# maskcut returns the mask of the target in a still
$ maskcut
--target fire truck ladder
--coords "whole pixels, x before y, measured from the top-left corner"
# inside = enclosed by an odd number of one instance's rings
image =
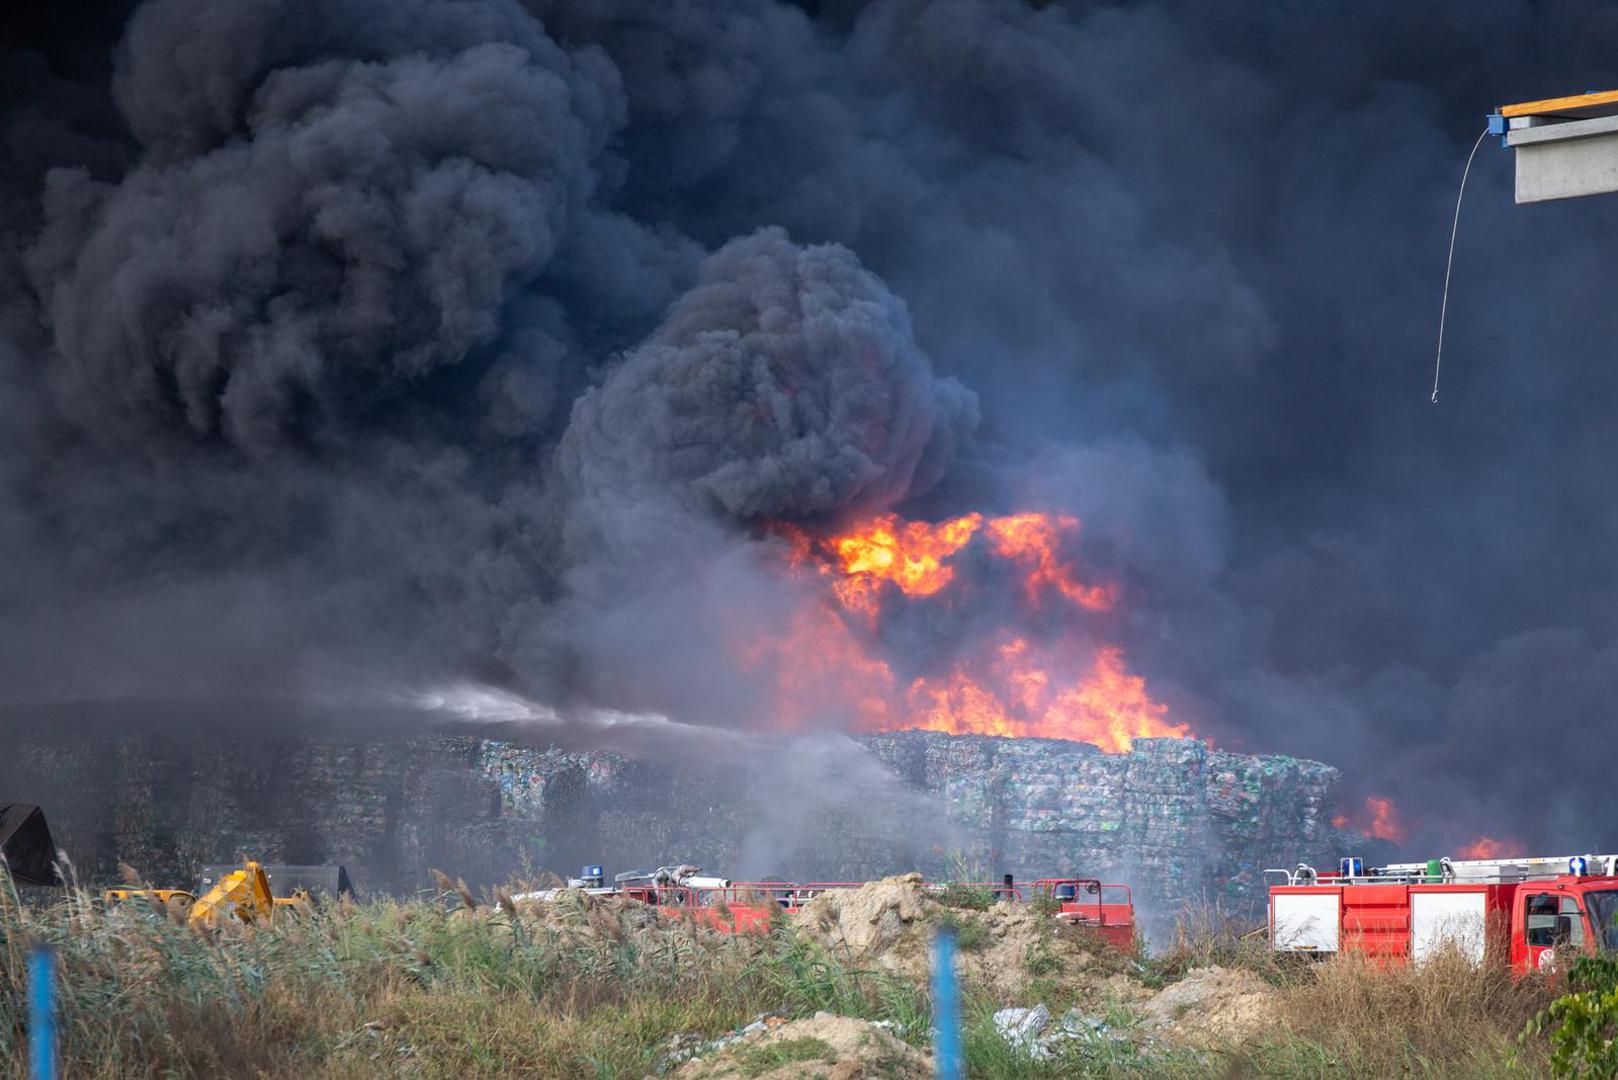
[[[1552,856],[1472,860],[1438,859],[1441,880],[1465,883],[1500,884],[1552,878],[1569,874],[1581,876],[1618,874],[1618,855],[1582,855]],[[1381,869],[1384,876],[1430,877],[1431,866],[1430,862],[1391,864]]]
[[[1551,879],[1567,874],[1618,876],[1618,855],[1581,855],[1469,860],[1437,859],[1422,862],[1394,863],[1360,872],[1359,859],[1343,859],[1339,872],[1321,871],[1301,862],[1296,869],[1266,869],[1263,876],[1279,875],[1279,882],[1292,887],[1328,883],[1345,885],[1362,884],[1423,883],[1502,884]]]

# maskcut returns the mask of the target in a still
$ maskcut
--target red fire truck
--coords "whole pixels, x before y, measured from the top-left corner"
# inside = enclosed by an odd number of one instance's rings
[[[1131,892],[1127,885],[1104,883],[1095,879],[1041,879],[1033,883],[1033,894],[1050,896],[1059,903],[1056,919],[1090,928],[1104,940],[1120,951],[1131,952],[1135,947],[1135,924]]]
[[[794,913],[824,891],[858,888],[861,882],[742,882],[702,875],[700,867],[682,864],[649,871],[634,871],[616,875],[609,886],[600,865],[586,866],[581,877],[569,879],[568,887],[597,895],[620,895],[654,907],[669,916],[689,918],[698,923],[728,933],[763,933],[778,912]],[[1033,896],[1047,896],[1056,904],[1055,919],[1091,929],[1112,946],[1127,953],[1135,948],[1135,919],[1129,886],[1080,878],[1044,878],[1028,884],[1007,879],[995,883],[924,883],[923,888],[934,892],[960,888],[989,892],[997,898],[1017,902]],[[517,895],[516,900],[554,900],[561,890],[551,889]]]
[[[1319,871],[1303,863],[1293,870],[1267,870],[1271,947],[1280,952],[1321,956],[1352,952],[1391,962],[1420,961],[1440,948],[1456,948],[1476,962],[1503,959],[1516,971],[1553,970],[1571,954],[1601,950],[1618,951],[1618,856],[1585,855],[1508,859],[1472,860],[1439,859],[1367,869],[1358,858],[1344,858],[1335,872]]]

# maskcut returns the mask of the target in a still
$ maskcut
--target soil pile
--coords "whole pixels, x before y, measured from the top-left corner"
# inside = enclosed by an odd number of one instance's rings
[[[911,873],[864,884],[856,889],[829,889],[810,901],[793,916],[793,926],[815,938],[838,956],[857,965],[877,964],[914,975],[917,963],[925,971],[928,930],[944,921],[946,909],[925,893],[920,873]]]
[[[1160,1031],[1164,1037],[1193,1046],[1207,1046],[1240,1042],[1277,1023],[1275,991],[1252,972],[1215,966],[1193,969],[1181,980],[1170,985],[1141,1006],[1142,1026]]]
[[[820,1012],[810,1018],[773,1025],[762,1025],[712,1053],[687,1062],[671,1075],[682,1080],[726,1080],[745,1077],[749,1080],[794,1080],[801,1077],[818,1077],[827,1080],[860,1080],[865,1077],[903,1080],[933,1076],[932,1058],[902,1042],[883,1027],[867,1021]]]
[[[963,926],[976,923],[982,930],[961,934],[964,973],[986,987],[1000,1000],[1021,1000],[1035,979],[1044,978],[1089,991],[1081,1000],[1110,996],[1127,1002],[1141,996],[1141,986],[1127,975],[1131,960],[1096,937],[1092,931],[1061,922],[1028,903],[1000,902],[982,912],[962,912],[957,916]]]
[[[809,902],[794,917],[794,925],[851,966],[884,968],[923,983],[927,979],[930,941],[937,927],[948,924],[957,930],[959,970],[963,978],[986,989],[999,1000],[1020,1000],[1034,979],[1045,978],[1086,989],[1086,998],[1110,996],[1131,1001],[1145,996],[1138,983],[1128,977],[1129,960],[1080,927],[1068,926],[1028,903],[999,902],[983,910],[946,906],[924,887],[920,874],[912,873],[870,882],[856,889],[829,890]]]

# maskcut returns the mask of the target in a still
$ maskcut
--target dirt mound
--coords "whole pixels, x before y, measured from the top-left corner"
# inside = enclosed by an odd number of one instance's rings
[[[827,1080],[859,1080],[863,1078],[919,1078],[933,1076],[931,1058],[898,1039],[882,1027],[867,1021],[820,1012],[810,1018],[759,1028],[711,1053],[687,1062],[671,1075],[682,1080],[726,1080],[745,1077],[749,1080],[794,1080],[801,1077],[821,1077]]]
[[[1186,1044],[1201,1046],[1239,1042],[1277,1023],[1275,994],[1272,988],[1251,972],[1214,966],[1192,970],[1181,980],[1167,987],[1141,1007],[1143,1027],[1160,1031],[1164,1036]]]
[[[872,882],[855,889],[830,890],[815,898],[794,916],[794,925],[847,963],[897,972],[919,981],[927,978],[929,945],[936,927],[947,924],[956,928],[960,971],[964,979],[984,987],[1000,1000],[1019,999],[1034,978],[1048,978],[1093,990],[1095,996],[1109,995],[1132,1001],[1144,995],[1137,983],[1127,977],[1128,960],[1091,937],[1085,929],[1066,925],[1026,903],[999,902],[982,911],[944,906],[924,888],[921,875],[913,873]]]
[[[920,873],[909,873],[868,883],[855,889],[834,889],[825,891],[805,905],[792,918],[795,927],[812,935],[839,956],[858,965],[875,962],[908,970],[916,960],[925,966],[925,929],[941,923],[946,909],[925,894]]]
[[[1027,903],[1001,902],[982,912],[961,912],[957,917],[966,975],[981,983],[1001,1000],[1020,999],[1034,979],[1047,978],[1068,985],[1081,984],[1100,996],[1104,992],[1127,1001],[1139,996],[1139,984],[1125,975],[1130,966],[1127,958],[1096,938],[1090,930],[1062,923]]]

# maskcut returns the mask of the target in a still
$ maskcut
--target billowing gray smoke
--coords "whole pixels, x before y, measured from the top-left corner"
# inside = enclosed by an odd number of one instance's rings
[[[933,485],[976,420],[976,398],[953,379],[939,380],[915,343],[905,306],[842,247],[797,248],[778,229],[729,243],[702,266],[696,285],[672,307],[661,327],[596,389],[579,399],[559,453],[560,466],[576,497],[637,502],[661,495],[735,519],[795,519],[849,508],[882,509]]]
[[[593,163],[608,137],[614,106],[612,73],[598,57],[575,62],[532,27],[445,48],[431,25],[416,24],[374,62],[325,61],[315,49],[305,63],[257,71],[250,67],[196,72],[168,65],[177,46],[202,44],[188,3],[143,9],[133,21],[118,89],[122,113],[144,145],[143,162],[115,184],[95,183],[85,171],[60,169],[47,176],[43,197],[48,224],[24,259],[55,342],[46,384],[68,420],[102,440],[215,439],[251,457],[341,437],[360,411],[498,341],[505,302],[514,289],[534,282],[557,257],[563,233],[590,197]],[[267,22],[274,27],[295,14],[284,9]],[[205,57],[222,64],[231,49]]]
[[[1598,299],[1618,210],[1609,202],[1513,209],[1503,160],[1482,150],[1457,251],[1448,393],[1436,410],[1423,392],[1455,181],[1484,111],[1496,103],[1617,83],[1618,19],[1593,0],[1528,5],[1361,5],[1327,13],[1163,3],[873,2],[514,0],[120,0],[66,14],[46,6],[12,15],[0,68],[0,404],[9,425],[0,453],[0,676],[10,700],[420,679],[494,669],[543,700],[662,710],[686,723],[748,724],[768,702],[735,653],[799,607],[758,527],[897,507],[917,517],[1038,507],[1082,517],[1085,567],[1123,587],[1113,634],[1180,718],[1225,745],[1319,756],[1400,805],[1416,837],[1438,845],[1480,832],[1564,848],[1611,843],[1596,824],[1618,808],[1604,775],[1618,693],[1614,504],[1606,483],[1618,389],[1606,363],[1618,310]]]

